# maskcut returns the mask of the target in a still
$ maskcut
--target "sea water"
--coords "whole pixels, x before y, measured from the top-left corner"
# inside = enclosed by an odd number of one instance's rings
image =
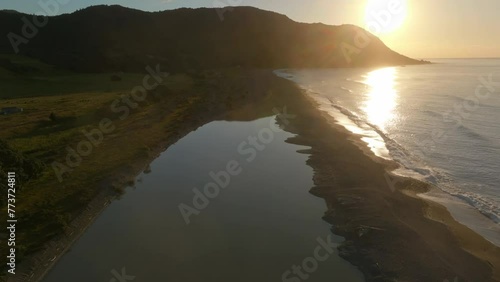
[[[500,243],[499,223],[500,219],[500,59],[435,59],[434,64],[377,68],[279,70],[277,75],[293,80],[318,102],[319,108],[330,113],[342,125],[362,138],[375,154],[382,158],[392,159],[400,163],[403,168],[396,172],[432,183],[444,193],[429,193],[426,197],[443,202],[457,219],[477,231],[496,244]]]

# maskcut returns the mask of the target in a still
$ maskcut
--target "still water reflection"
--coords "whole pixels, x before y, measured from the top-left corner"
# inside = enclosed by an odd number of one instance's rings
[[[150,165],[151,173],[139,175],[135,188],[129,188],[121,199],[112,203],[48,275],[44,282],[70,281],[75,282],[104,281],[117,281],[113,275],[125,268],[127,275],[135,276],[134,281],[154,282],[159,281],[192,282],[211,281],[282,281],[282,275],[294,265],[301,265],[305,259],[314,255],[318,237],[325,238],[330,234],[330,226],[321,219],[326,208],[323,200],[307,193],[312,185],[312,169],[305,164],[307,156],[296,151],[305,147],[284,143],[292,135],[286,132],[274,133],[272,140],[264,149],[256,151],[255,159],[247,161],[248,155],[238,153],[238,146],[250,136],[256,136],[274,120],[273,116],[249,122],[231,122],[219,121],[210,123],[193,132],[173,145]],[[192,205],[193,187],[202,187],[211,180],[209,172],[223,170],[230,159],[241,163],[241,173],[231,179],[230,184],[225,188],[197,215],[191,217],[191,223],[187,226],[178,209],[180,202]],[[334,253],[326,261],[320,262],[314,272],[308,274],[308,281],[363,281],[361,273]],[[342,238],[331,235],[340,243]],[[299,277],[292,273],[287,278]]]

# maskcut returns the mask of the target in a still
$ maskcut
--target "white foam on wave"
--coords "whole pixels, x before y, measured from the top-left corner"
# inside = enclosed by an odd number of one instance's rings
[[[309,88],[297,82],[297,78],[293,71],[285,70],[279,70],[274,73],[280,77],[296,82],[318,105],[319,109],[332,117],[336,123],[342,126],[352,133],[360,136],[374,154],[380,158],[394,160],[402,166],[393,173],[406,177],[412,178],[432,184],[440,189],[421,195],[424,198],[443,204],[456,220],[466,225],[496,245],[500,247],[500,208],[487,198],[473,192],[463,190],[454,185],[446,173],[438,170],[424,163],[419,155],[410,152],[375,126],[368,123],[349,110],[340,106],[330,99],[320,93],[316,93]],[[341,91],[352,91],[342,86]],[[345,79],[351,82],[363,83],[359,81],[354,81],[347,78]]]
[[[319,93],[313,91],[305,86],[298,84],[299,87],[308,94],[308,96],[314,100],[318,104],[319,110],[323,111],[333,118],[336,123],[342,126],[352,133],[361,136],[361,140],[366,143],[367,147],[377,156],[384,159],[391,159],[389,151],[382,136],[377,133],[372,127],[365,123],[355,114],[346,109],[336,105],[333,101]],[[290,80],[295,81],[295,76],[290,71],[284,70],[279,70],[274,72],[276,75]],[[344,90],[349,91],[346,87]]]
[[[482,236],[489,241],[497,246],[500,246],[500,226],[497,222],[493,221],[479,213],[477,209],[469,204],[468,202],[460,200],[456,197],[445,192],[444,191],[435,189],[427,193],[420,195],[422,198],[442,204],[458,222],[464,224]]]

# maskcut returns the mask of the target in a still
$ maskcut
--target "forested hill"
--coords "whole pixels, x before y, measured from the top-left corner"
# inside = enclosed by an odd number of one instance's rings
[[[274,68],[305,67],[342,67],[415,64],[422,63],[392,51],[376,37],[353,25],[332,26],[321,24],[308,24],[295,22],[283,15],[249,7],[235,7],[224,10],[213,8],[181,9],[158,12],[147,12],[116,6],[93,6],[73,13],[48,18],[47,24],[39,28],[34,24],[33,16],[9,11],[0,11],[0,53],[14,53],[16,47],[20,54],[36,58],[53,65],[78,71],[122,71],[143,70],[146,64],[161,63],[164,68],[171,70],[228,67],[232,66]],[[27,27],[23,17],[35,27],[36,31],[31,27]],[[43,20],[39,17],[38,24]]]

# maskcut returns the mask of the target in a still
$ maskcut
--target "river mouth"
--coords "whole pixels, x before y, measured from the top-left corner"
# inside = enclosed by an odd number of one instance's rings
[[[126,281],[185,281],[323,281],[334,279],[340,281],[364,281],[361,272],[338,256],[335,246],[342,242],[343,238],[332,234],[328,223],[322,220],[326,207],[323,199],[314,196],[308,192],[313,185],[313,171],[306,163],[308,155],[297,152],[309,148],[284,142],[295,135],[278,128],[276,115],[243,122],[213,121],[186,136],[170,147],[152,162],[148,170],[137,177],[135,185],[127,188],[125,193],[120,199],[113,201],[86,232],[60,260],[43,281],[47,282],[66,281],[121,281],[120,277]]]

